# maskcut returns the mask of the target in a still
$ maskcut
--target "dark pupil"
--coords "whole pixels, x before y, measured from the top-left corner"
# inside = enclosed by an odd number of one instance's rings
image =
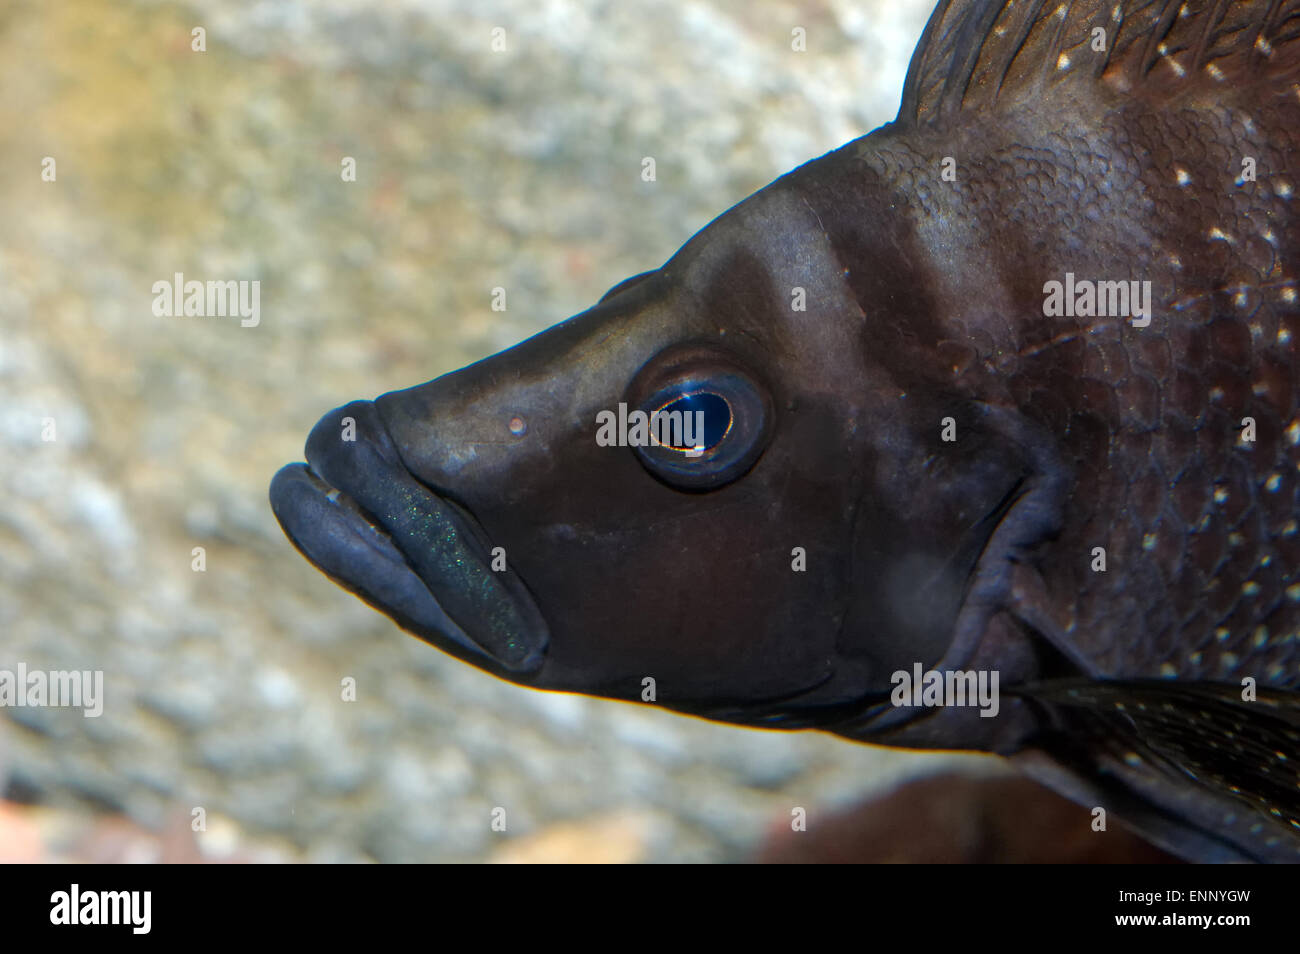
[[[663,444],[680,449],[686,449],[697,444],[705,449],[713,447],[726,435],[731,423],[731,410],[725,399],[713,393],[701,392],[682,396],[661,407],[658,412],[660,420],[657,425],[659,437]],[[680,426],[678,425],[676,412],[680,412]],[[699,425],[702,420],[702,434]],[[696,417],[697,413],[703,418]]]

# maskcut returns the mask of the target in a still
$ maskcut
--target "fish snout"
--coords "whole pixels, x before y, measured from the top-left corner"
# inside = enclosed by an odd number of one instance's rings
[[[541,668],[549,641],[547,625],[524,583],[500,561],[499,570],[487,536],[470,513],[417,480],[406,467],[373,402],[356,401],[327,413],[313,428],[306,443],[307,464],[289,464],[274,477],[270,490],[271,506],[287,535],[307,558],[330,577],[394,619],[407,630],[446,651],[498,674],[516,678]]]

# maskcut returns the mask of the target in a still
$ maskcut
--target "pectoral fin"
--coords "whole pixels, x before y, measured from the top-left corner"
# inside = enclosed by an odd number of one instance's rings
[[[1071,680],[1017,688],[1011,692],[1043,710],[1049,727],[1033,747],[1050,755],[1059,767],[1097,780],[1090,791],[1079,791],[1078,780],[1044,778],[1052,771],[1040,764],[1035,772],[1033,756],[1024,759],[1030,773],[1077,800],[1096,799],[1173,851],[1198,860],[1231,860],[1300,861],[1300,691],[1259,687],[1252,702],[1243,700],[1241,687],[1229,684],[1131,680],[1079,681]],[[1155,811],[1130,802],[1135,795],[1158,807]],[[1189,820],[1180,830],[1165,813]]]

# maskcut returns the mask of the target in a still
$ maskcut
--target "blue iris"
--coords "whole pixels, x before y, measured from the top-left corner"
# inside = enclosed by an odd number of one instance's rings
[[[684,395],[662,406],[657,413],[664,414],[681,413],[682,420],[688,429],[683,432],[691,438],[690,443],[707,449],[716,445],[725,437],[732,423],[731,409],[727,401],[719,395],[708,392],[698,392]],[[703,434],[699,433],[696,421],[703,421]]]

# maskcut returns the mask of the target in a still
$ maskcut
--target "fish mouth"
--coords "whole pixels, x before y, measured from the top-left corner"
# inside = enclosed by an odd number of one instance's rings
[[[287,536],[309,561],[339,584],[394,619],[400,626],[443,650],[476,665],[514,678],[536,672],[543,665],[550,632],[535,601],[521,579],[506,567],[503,551],[495,557],[486,533],[470,513],[417,479],[406,467],[373,402],[361,401],[336,409],[321,419],[308,437],[305,463],[288,464],[275,475],[270,486],[271,508]]]

